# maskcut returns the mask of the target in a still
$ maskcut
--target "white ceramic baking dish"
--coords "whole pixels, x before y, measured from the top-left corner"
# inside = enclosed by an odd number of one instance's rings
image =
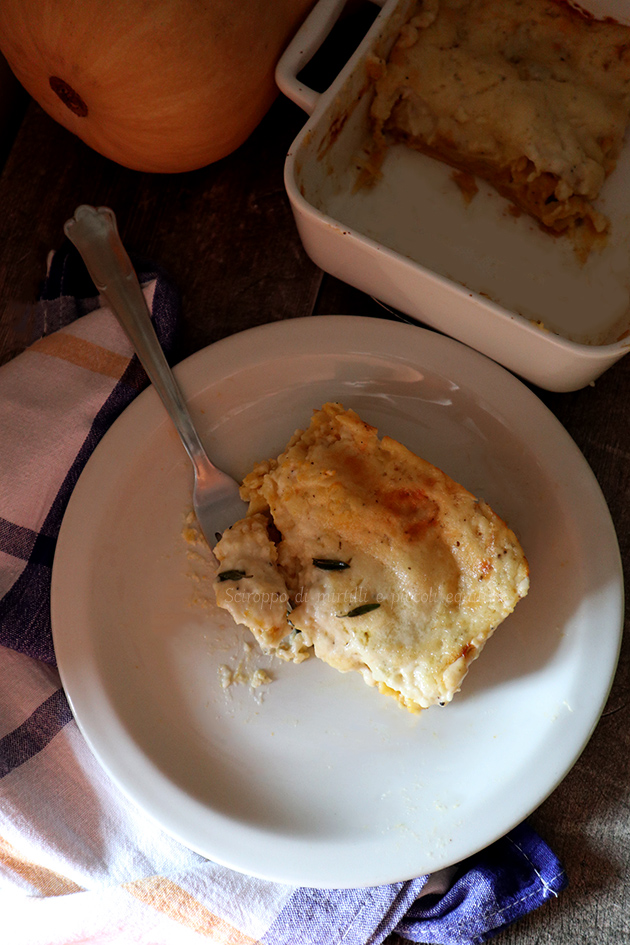
[[[484,183],[467,207],[448,167],[400,145],[389,149],[381,179],[374,187],[356,189],[360,163],[369,140],[368,112],[372,93],[365,73],[368,53],[386,56],[413,0],[387,0],[365,38],[327,91],[320,95],[296,78],[327,36],[345,6],[345,0],[320,0],[282,57],[275,74],[280,89],[311,116],[287,153],[284,181],[305,251],[319,267],[413,318],[457,338],[544,389],[564,391],[585,387],[630,350],[630,147],[626,147],[615,170],[605,184],[597,206],[611,219],[612,231],[607,247],[580,265],[569,242],[546,234],[526,216],[508,213],[509,204]],[[596,16],[611,15],[630,24],[629,0],[581,4]]]

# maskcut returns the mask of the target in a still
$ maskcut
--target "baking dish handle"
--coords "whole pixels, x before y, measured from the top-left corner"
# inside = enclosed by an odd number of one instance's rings
[[[278,62],[275,74],[276,82],[280,90],[290,99],[310,115],[316,107],[320,94],[299,81],[297,76],[315,54],[334,26],[347,4],[348,0],[319,0],[293,38]],[[384,0],[373,0],[378,6],[382,6]]]

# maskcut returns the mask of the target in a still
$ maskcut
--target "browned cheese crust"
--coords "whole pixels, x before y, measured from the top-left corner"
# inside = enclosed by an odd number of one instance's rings
[[[302,659],[312,647],[316,656],[342,672],[353,670],[412,710],[450,701],[489,637],[528,591],[528,564],[514,532],[487,506],[447,475],[389,437],[378,438],[377,430],[340,405],[331,402],[315,412],[308,430],[298,431],[278,459],[259,463],[243,482],[242,495],[250,503],[249,514],[225,533],[214,551],[220,562],[219,577],[227,572],[234,578],[216,581],[217,601],[240,623],[249,627],[263,647],[289,659]]]
[[[618,159],[630,114],[630,28],[610,21],[595,21],[565,3],[554,0],[423,0],[402,29],[386,62],[372,59],[368,69],[376,88],[371,112],[376,153],[382,154],[390,142],[402,142],[463,172],[483,178],[552,234],[568,234],[584,258],[592,247],[604,245],[609,222],[592,204]]]

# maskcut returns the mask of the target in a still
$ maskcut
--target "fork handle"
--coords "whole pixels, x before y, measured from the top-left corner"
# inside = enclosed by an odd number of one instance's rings
[[[143,367],[161,399],[179,434],[185,448],[196,469],[200,462],[210,462],[193,424],[185,402],[155,333],[147,304],[132,264],[119,236],[114,212],[106,207],[96,208],[82,204],[76,210],[74,216],[65,223],[64,232],[78,250],[98,291],[107,303],[127,334]]]

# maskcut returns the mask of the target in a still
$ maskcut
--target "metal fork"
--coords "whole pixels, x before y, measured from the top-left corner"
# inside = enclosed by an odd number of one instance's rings
[[[212,549],[224,530],[246,514],[247,505],[240,499],[238,483],[210,461],[193,423],[180,389],[167,362],[152,325],[148,308],[135,272],[118,233],[115,215],[110,208],[81,205],[64,225],[64,231],[79,252],[97,289],[126,332],[149,378],[160,397],[180,437],[193,466],[194,474],[192,500],[195,514],[208,545]]]

